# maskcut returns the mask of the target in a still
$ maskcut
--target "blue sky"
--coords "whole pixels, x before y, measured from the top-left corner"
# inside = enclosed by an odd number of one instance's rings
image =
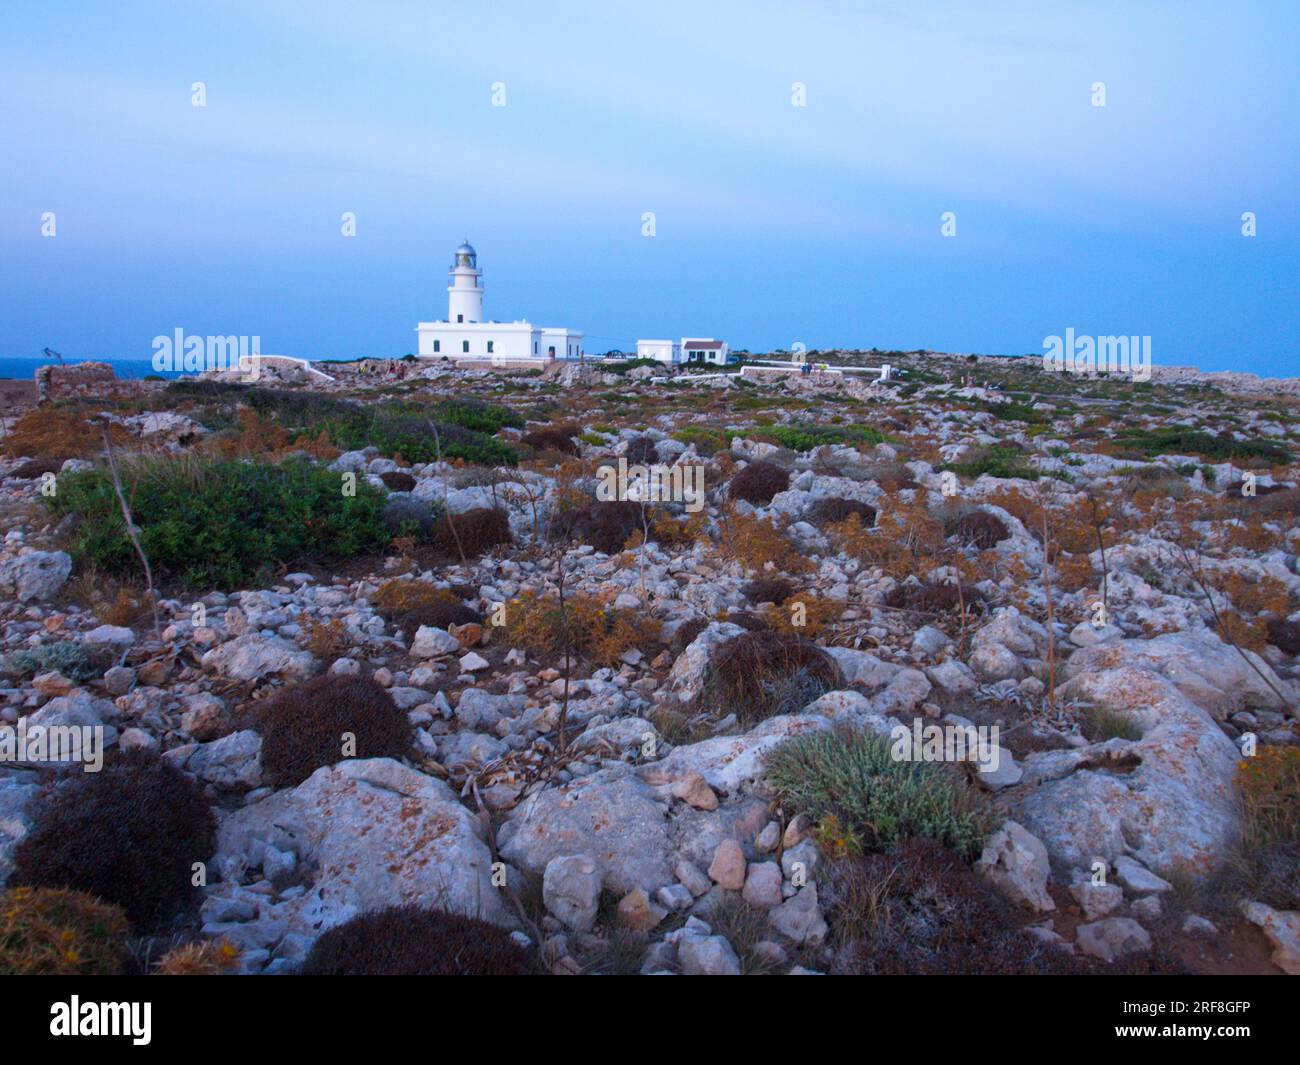
[[[1280,2],[952,3],[432,3],[84,3],[9,1],[0,16],[0,356],[36,355],[47,345],[75,357],[147,357],[156,334],[258,334],[264,351],[325,358],[413,351],[415,322],[445,316],[449,253],[466,234],[479,249],[489,317],[584,328],[589,352],[630,346],[638,336],[714,335],[753,349],[841,346],[1033,353],[1051,333],[1150,335],[1156,363],[1300,375],[1300,62],[1300,4]],[[342,212],[356,212],[357,236],[340,236]],[[1242,212],[1256,212],[1258,236],[1241,236]],[[943,212],[957,213],[957,236],[940,236]],[[191,106],[191,83],[206,83],[207,107]],[[40,236],[45,211],[56,213],[57,236]],[[806,107],[792,107],[792,83],[806,84]],[[1105,83],[1106,107],[1092,107],[1092,83]],[[506,107],[491,106],[494,82],[505,83]],[[656,214],[656,236],[641,235],[645,211]]]

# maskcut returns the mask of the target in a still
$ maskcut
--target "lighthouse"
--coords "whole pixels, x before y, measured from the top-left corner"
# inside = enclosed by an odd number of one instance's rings
[[[455,251],[453,264],[450,270],[451,282],[448,287],[449,313],[448,321],[452,323],[475,323],[483,321],[483,289],[481,283],[481,272],[478,268],[476,251],[466,240]]]
[[[466,240],[454,251],[448,288],[448,317],[446,321],[418,322],[418,357],[485,363],[496,366],[533,363],[542,360],[582,358],[583,332],[562,327],[542,327],[522,319],[509,322],[487,321],[483,315],[484,292],[475,248]]]

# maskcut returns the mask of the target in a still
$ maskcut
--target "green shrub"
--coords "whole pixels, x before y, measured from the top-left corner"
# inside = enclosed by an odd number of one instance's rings
[[[0,975],[51,975],[72,976],[117,975],[121,970],[129,924],[122,909],[81,892],[58,889],[16,887],[0,893]]]
[[[662,365],[655,359],[634,358],[626,360],[613,362],[606,361],[599,364],[600,371],[604,373],[624,374],[632,370],[645,366],[655,366]]]
[[[1219,461],[1258,458],[1275,465],[1283,465],[1291,462],[1291,454],[1282,445],[1262,440],[1238,440],[1229,432],[1225,431],[1215,434],[1185,425],[1168,425],[1152,429],[1134,428],[1121,429],[1117,437],[1121,442],[1149,456],[1168,454],[1189,454]]]
[[[26,679],[43,672],[56,671],[70,680],[84,682],[100,675],[112,664],[113,656],[111,649],[66,640],[17,651],[0,658],[0,674],[21,679]]]
[[[871,427],[859,426],[818,425],[809,423],[794,423],[787,425],[775,425],[763,430],[762,434],[773,438],[784,447],[800,452],[805,452],[819,446],[853,444],[879,444],[886,439],[885,434]]]
[[[700,426],[690,425],[671,433],[671,438],[689,446],[693,444],[698,454],[706,456],[729,447],[729,438],[726,430]]]
[[[299,560],[348,557],[381,548],[390,540],[382,515],[386,494],[358,477],[354,496],[344,496],[341,475],[300,459],[278,464],[170,457],[121,464],[122,478],[142,544],[157,577],[173,577],[190,586],[233,589],[253,583],[277,564]],[[77,563],[111,574],[135,571],[141,565],[129,538],[111,480],[102,468],[62,477],[58,495],[47,502],[56,514],[74,516],[71,551]]]
[[[940,465],[939,470],[951,470],[964,477],[975,479],[982,475],[987,474],[995,478],[1037,480],[1040,474],[1028,464],[1024,453],[1015,448],[997,445],[987,448],[974,450],[961,462]]]
[[[505,406],[473,400],[447,400],[434,406],[433,417],[440,423],[454,425],[476,432],[494,434],[505,427],[522,428],[525,424],[522,416]]]
[[[969,860],[979,854],[995,820],[985,800],[949,763],[895,760],[890,739],[874,733],[839,729],[805,734],[788,741],[769,753],[766,766],[766,781],[790,808],[820,822],[833,817],[850,832],[863,850],[885,850],[907,837],[922,837],[936,840]]]

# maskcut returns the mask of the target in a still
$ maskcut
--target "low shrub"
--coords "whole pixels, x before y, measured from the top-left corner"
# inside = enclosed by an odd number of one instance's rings
[[[724,559],[737,561],[748,570],[762,571],[770,564],[775,570],[790,573],[802,573],[812,568],[810,561],[795,546],[773,521],[755,514],[741,514],[732,504],[723,508],[719,526],[718,550]]]
[[[643,524],[650,519],[640,504],[630,500],[614,500],[604,501],[585,496],[565,501],[555,513],[550,524],[551,539],[558,541],[569,541],[590,545],[597,551],[612,555],[622,551],[636,532],[644,532]]]
[[[1242,826],[1240,841],[1231,865],[1246,894],[1280,910],[1300,910],[1300,747],[1265,746],[1256,755],[1242,760],[1238,767],[1237,782],[1241,798]]]
[[[601,363],[599,368],[601,373],[624,374],[634,369],[649,366],[653,367],[663,365],[654,359],[635,358],[626,360],[614,361],[605,360]]]
[[[840,497],[828,497],[820,500],[811,508],[809,515],[810,520],[819,527],[844,521],[852,515],[857,515],[863,528],[869,528],[875,525],[877,514],[876,508],[866,502]]]
[[[414,906],[402,906],[361,914],[329,930],[318,938],[301,966],[302,975],[525,975],[533,971],[529,955],[505,929],[478,919]]]
[[[193,863],[207,861],[213,850],[215,834],[214,817],[196,782],[152,751],[138,749],[111,755],[99,772],[85,773],[78,766],[53,778],[33,805],[36,823],[13,850],[14,884],[82,891],[123,908],[137,932],[160,928],[179,913],[192,898]]]
[[[839,929],[845,946],[837,968],[843,973],[859,975],[1037,975],[1086,973],[1090,966],[1065,951],[1037,940],[1018,926],[1016,914],[965,863],[931,839],[904,840],[890,853],[851,858],[834,866],[828,893],[832,926]]]
[[[474,558],[497,546],[513,543],[508,515],[504,509],[497,507],[472,508],[454,516],[444,515],[435,526],[432,533],[432,540],[448,551],[463,552],[467,558]]]
[[[447,399],[435,405],[434,414],[436,420],[444,424],[457,426],[471,431],[493,435],[504,428],[522,428],[525,423],[523,417],[509,407],[470,399]]]
[[[769,627],[778,631],[816,639],[827,627],[839,621],[844,612],[845,604],[843,600],[819,597],[805,592],[797,592],[778,606],[763,611],[763,619]]]
[[[794,585],[785,578],[762,578],[748,582],[741,587],[741,592],[753,603],[770,602],[778,606],[795,593],[796,589]]]
[[[983,551],[1010,537],[1010,532],[1002,520],[990,512],[976,508],[963,508],[954,513],[944,516],[944,529],[947,536],[955,536],[963,546],[973,546]]]
[[[282,690],[278,695],[253,706],[251,723],[263,736],[262,759],[265,778],[276,787],[295,786],[308,778],[316,769],[338,763],[346,758],[400,758],[408,752],[412,739],[410,722],[385,689],[368,677],[325,674]]]
[[[1276,618],[1269,618],[1266,623],[1266,628],[1269,642],[1287,655],[1296,656],[1300,655],[1300,621],[1294,621]]]
[[[1238,440],[1227,429],[1216,434],[1185,425],[1165,425],[1150,429],[1134,427],[1121,429],[1117,437],[1123,444],[1148,456],[1171,454],[1195,455],[1218,461],[1259,459],[1273,465],[1285,465],[1291,461],[1291,453],[1281,444],[1264,440]]]
[[[769,504],[774,496],[788,488],[790,475],[787,470],[773,463],[759,460],[750,463],[733,475],[728,484],[728,493],[731,499],[741,499],[756,505]]]
[[[72,681],[84,682],[102,675],[112,664],[115,657],[112,648],[65,640],[15,651],[0,658],[0,674],[22,680],[29,679],[39,673],[55,671]]]
[[[814,643],[802,637],[765,629],[735,636],[718,645],[713,654],[708,677],[701,695],[702,702],[724,715],[735,713],[740,724],[747,727],[772,716],[796,712],[841,681],[841,674],[833,659]]]
[[[1010,445],[996,445],[991,447],[973,449],[959,462],[942,464],[940,470],[951,470],[961,476],[972,479],[985,475],[1001,479],[1014,479],[1037,480],[1040,475],[1029,463],[1023,451]]]
[[[553,451],[569,455],[578,455],[579,447],[575,441],[581,434],[581,428],[572,422],[559,425],[549,425],[528,432],[521,438],[521,442],[536,451]]]
[[[725,430],[693,425],[688,425],[672,433],[670,438],[690,446],[694,445],[697,455],[708,456],[728,447],[728,435]]]
[[[83,892],[62,889],[15,887],[0,893],[0,976],[30,975],[86,976],[117,975],[122,969],[126,938],[130,930],[125,912],[118,906],[106,903]]]
[[[826,445],[877,444],[885,440],[887,436],[874,428],[862,426],[841,426],[796,423],[788,425],[777,425],[763,428],[762,435],[772,438],[782,446],[798,452],[805,452],[817,447]]]
[[[22,463],[11,472],[10,476],[15,478],[32,480],[41,478],[48,474],[58,474],[62,468],[63,460],[52,458],[37,458]]]
[[[386,487],[395,492],[411,492],[416,486],[418,481],[410,474],[403,471],[394,470],[380,474],[380,479]]]
[[[394,400],[367,407],[356,407],[315,424],[316,431],[324,430],[337,446],[353,451],[374,445],[383,454],[391,457],[400,456],[406,462],[431,462],[439,458],[449,461],[457,459],[474,464],[490,466],[518,464],[517,451],[492,436],[503,424],[522,423],[511,411],[491,405],[449,401],[432,407],[415,402]]]
[[[511,646],[519,647],[538,658],[562,654],[567,641],[574,653],[606,666],[615,665],[623,652],[635,649],[645,652],[658,643],[660,622],[643,612],[615,609],[592,597],[579,595],[566,596],[564,610],[560,608],[558,596],[539,596],[531,592],[508,602],[506,609],[506,634]]]
[[[66,459],[91,457],[100,453],[103,447],[102,430],[75,410],[53,407],[43,407],[23,415],[5,435],[0,445],[5,454],[14,457],[28,456],[61,462]],[[130,432],[116,424],[110,426],[110,439],[115,446],[127,445],[132,439]]]
[[[465,606],[460,596],[451,590],[439,588],[426,582],[409,580],[397,580],[388,582],[380,588],[375,598],[377,612],[401,630],[408,644],[421,625],[446,629],[453,625],[472,623],[481,624],[483,619],[477,612]]]
[[[816,823],[833,816],[853,836],[856,850],[884,851],[907,837],[931,838],[970,860],[979,854],[996,821],[986,800],[951,763],[894,759],[891,739],[869,732],[838,729],[799,735],[771,751],[766,762],[766,781],[790,809],[806,814]]]
[[[384,504],[381,513],[384,525],[392,538],[411,537],[418,542],[427,542],[434,538],[435,531],[445,512],[441,504],[427,502],[411,496],[389,498]]]
[[[174,577],[190,587],[243,588],[267,575],[279,563],[347,557],[381,548],[390,538],[382,517],[384,493],[359,477],[352,497],[343,495],[341,475],[299,459],[276,464],[213,459],[167,457],[119,464],[142,544],[157,577]],[[47,501],[54,513],[75,518],[70,548],[76,562],[113,574],[133,572],[141,565],[129,538],[112,482],[103,469],[62,476],[58,495]]]
[[[629,465],[653,465],[659,462],[658,444],[648,436],[638,436],[629,442],[624,456]]]

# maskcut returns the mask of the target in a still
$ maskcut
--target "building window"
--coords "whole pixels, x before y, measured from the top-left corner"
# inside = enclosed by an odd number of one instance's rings
[[[433,342],[433,353],[440,353],[440,340],[436,339]]]
[[[538,343],[535,339],[534,344],[534,354],[535,356],[538,352]]]
[[[464,323],[464,318],[463,314],[457,314],[457,323]]]
[[[494,341],[490,340],[487,343],[487,353],[492,354],[494,350]]]
[[[462,340],[462,353],[468,353],[470,349],[469,340]]]

